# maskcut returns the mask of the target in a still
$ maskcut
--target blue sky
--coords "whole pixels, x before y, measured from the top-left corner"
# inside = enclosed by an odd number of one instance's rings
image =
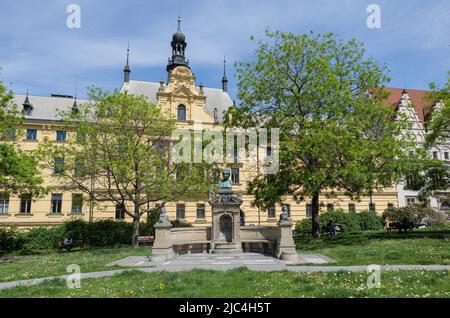
[[[170,1],[150,0],[123,0],[119,1],[103,0],[2,0],[0,14],[0,79],[16,93],[25,93],[27,89],[34,95],[47,95],[54,93],[73,95],[77,84],[79,97],[85,97],[87,86],[96,85],[109,90],[120,87],[122,82],[127,43],[130,42],[132,79],[158,81],[167,77],[165,69],[170,52],[170,39],[177,26],[176,20],[180,8],[182,19],[182,29],[188,39],[187,56],[198,83],[202,82],[206,87],[220,87],[223,55],[227,55],[230,92],[232,99],[236,96],[236,84],[233,74],[232,61],[251,59],[255,46],[249,39],[251,35],[261,37],[267,25],[276,30],[304,33],[312,30],[319,32],[334,32],[347,39],[354,37],[364,42],[369,54],[380,63],[386,63],[390,71],[391,82],[388,86],[426,89],[431,81],[443,83],[450,68],[450,1],[446,0],[308,0],[277,1],[273,0],[174,0]],[[66,9],[71,2],[81,6],[81,29],[69,29],[66,25],[67,14]],[[381,11],[381,29],[369,29],[366,24],[368,4],[379,4]]]

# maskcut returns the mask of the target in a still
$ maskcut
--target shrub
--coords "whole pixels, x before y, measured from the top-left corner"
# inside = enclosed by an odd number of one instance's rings
[[[414,223],[415,225],[424,223],[429,226],[435,226],[443,224],[445,219],[444,215],[422,204],[413,204],[400,208],[396,208],[388,209],[384,211],[381,218],[384,225],[385,224],[395,222],[401,222],[405,221]]]
[[[170,224],[174,225],[172,226],[176,228],[183,227],[192,227],[192,224],[185,222],[183,222],[179,220],[174,220],[170,222],[172,223]]]
[[[312,223],[311,218],[306,218],[299,221],[297,222],[295,228],[296,231],[298,235],[305,236],[311,236],[312,234]]]
[[[355,232],[359,232],[361,229],[358,216],[354,213],[347,213],[342,210],[337,210],[332,212],[326,212],[319,215],[320,228],[322,228],[328,224],[331,220],[332,223],[337,222],[340,226],[341,232],[350,233]]]
[[[11,252],[16,250],[20,248],[22,244],[17,227],[18,226],[13,226],[9,227],[1,227],[0,230],[0,250],[2,250],[6,252]]]
[[[63,234],[63,229],[60,225],[56,227],[38,227],[32,228],[25,232],[19,234],[23,242],[21,248],[22,251],[28,253],[49,250],[56,248],[58,242],[61,238]]]
[[[370,211],[362,211],[364,212],[357,213],[358,218],[360,227],[360,229],[364,231],[371,230],[379,230],[383,228],[381,217],[376,214],[376,212]]]

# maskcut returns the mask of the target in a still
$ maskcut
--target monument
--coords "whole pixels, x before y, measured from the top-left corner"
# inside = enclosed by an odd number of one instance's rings
[[[230,170],[225,168],[222,172],[222,179],[219,183],[219,189],[217,193],[211,196],[209,202],[212,207],[212,218],[211,241],[211,252],[217,254],[242,253],[242,246],[240,238],[240,207],[243,199],[233,194],[232,187],[232,181],[230,178]]]
[[[160,209],[160,213],[158,222],[154,224],[155,232],[155,239],[150,257],[151,261],[156,262],[161,261],[165,261],[173,258],[175,255],[172,242],[171,233],[172,225],[168,217],[167,212],[163,204]]]

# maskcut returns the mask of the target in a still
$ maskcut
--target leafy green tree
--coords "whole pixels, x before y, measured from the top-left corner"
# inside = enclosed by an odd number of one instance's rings
[[[16,105],[12,102],[13,95],[7,91],[6,87],[0,82],[0,191],[15,194],[28,193],[36,197],[46,192],[46,189],[42,186],[43,180],[39,174],[37,163],[32,154],[22,151],[16,141],[20,135],[20,125],[24,119],[21,117]]]
[[[267,30],[266,35],[267,39],[258,41],[254,59],[249,62],[238,62],[237,66],[239,98],[243,104],[231,110],[226,122],[228,126],[280,128],[279,151],[280,170],[275,174],[258,176],[248,184],[248,192],[256,196],[253,205],[265,208],[277,202],[282,203],[286,195],[291,195],[299,202],[311,197],[312,203],[312,233],[314,237],[320,236],[319,219],[319,197],[322,193],[332,197],[338,190],[355,199],[393,185],[400,176],[408,163],[410,154],[415,156],[414,143],[407,131],[407,121],[392,109],[383,106],[382,100],[387,96],[382,86],[388,79],[385,74],[386,70],[371,59],[365,57],[365,51],[360,43],[353,39],[346,42],[332,34],[319,35],[314,33],[298,35]]]
[[[210,167],[205,164],[192,164],[188,163],[176,164],[171,160],[170,146],[172,133],[175,128],[175,121],[168,119],[158,106],[151,103],[143,96],[116,92],[110,93],[94,88],[90,92],[90,102],[79,105],[71,110],[62,113],[64,123],[71,128],[76,136],[64,144],[47,140],[40,150],[43,164],[46,169],[53,169],[65,188],[81,191],[93,202],[112,202],[123,209],[124,213],[133,219],[132,247],[138,245],[140,217],[152,209],[153,205],[175,200],[184,197],[194,197],[206,194],[210,184],[206,170]]]

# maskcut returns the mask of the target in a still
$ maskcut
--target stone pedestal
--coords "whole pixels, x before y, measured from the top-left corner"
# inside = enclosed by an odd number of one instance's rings
[[[296,261],[298,259],[298,255],[296,251],[295,244],[292,235],[292,223],[289,219],[288,221],[280,221],[278,224],[280,232],[280,235],[278,243],[277,253],[277,257],[282,260],[292,261]]]
[[[170,223],[157,223],[154,225],[155,231],[155,240],[152,248],[152,252],[149,259],[153,262],[159,262],[168,260],[174,258],[175,255],[172,242],[171,236],[171,232],[172,224]]]
[[[212,207],[212,221],[211,244],[211,253],[220,254],[242,253],[242,247],[240,237],[240,207],[242,203],[241,199],[233,194],[232,190],[228,188],[224,188],[219,190],[217,194],[211,198],[209,202]]]

